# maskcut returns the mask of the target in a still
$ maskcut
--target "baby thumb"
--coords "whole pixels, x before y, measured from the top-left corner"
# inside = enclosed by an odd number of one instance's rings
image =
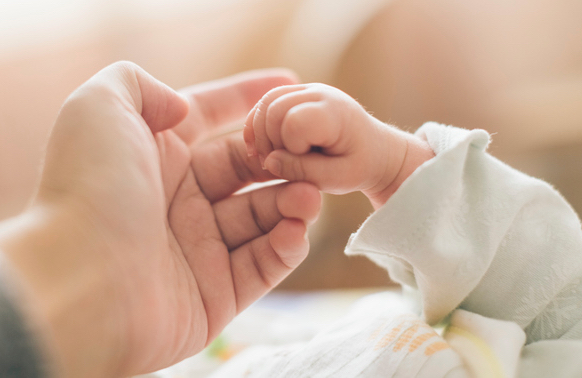
[[[330,157],[317,153],[311,153],[300,155],[295,155],[285,150],[274,150],[266,158],[264,162],[265,168],[271,173],[283,179],[290,181],[302,181],[309,182],[316,185],[320,190],[325,184],[325,178],[329,173],[330,163]]]

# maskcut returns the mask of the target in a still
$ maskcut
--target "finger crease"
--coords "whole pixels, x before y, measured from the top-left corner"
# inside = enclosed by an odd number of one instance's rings
[[[261,281],[267,288],[271,287],[271,285],[264,273],[257,258],[256,254],[257,252],[254,241],[249,244],[250,253],[252,261],[259,276]]]
[[[258,228],[262,234],[266,234],[270,231],[262,221],[261,218],[257,212],[257,210],[254,204],[255,203],[254,199],[256,195],[256,191],[252,191],[249,200],[249,207],[251,212],[252,218]]]
[[[190,171],[191,171],[194,177],[196,177],[192,162],[189,165],[189,169],[185,169],[184,173],[180,180],[179,184],[177,186],[175,191],[174,192],[174,198],[183,186],[187,176]],[[173,207],[173,200],[168,199],[167,208],[167,214],[168,220],[171,211]]]
[[[237,178],[241,183],[246,183],[250,175],[250,171],[248,167],[244,163],[239,153],[237,152],[236,145],[232,139],[229,139],[227,143],[229,159],[234,170]]]

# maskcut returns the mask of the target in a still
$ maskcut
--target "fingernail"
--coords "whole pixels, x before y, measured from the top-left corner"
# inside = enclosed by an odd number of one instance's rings
[[[264,155],[259,155],[259,159],[261,166],[263,170],[266,170],[265,161],[265,157],[262,156]]]
[[[277,176],[280,176],[281,174],[281,163],[279,160],[275,159],[271,159],[270,158],[268,166],[269,164],[268,170],[273,174]]]
[[[254,156],[254,149],[251,143],[246,143],[246,148],[248,157],[250,157]]]

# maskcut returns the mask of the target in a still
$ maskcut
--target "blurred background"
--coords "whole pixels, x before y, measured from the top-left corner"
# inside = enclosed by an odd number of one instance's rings
[[[0,0],[0,220],[22,211],[34,188],[45,143],[60,106],[70,92],[104,66],[121,59],[134,61],[156,77],[176,88],[254,68],[285,66],[296,70],[304,81],[318,81],[337,86],[360,101],[374,116],[412,132],[426,121],[435,121],[467,128],[483,128],[495,134],[490,152],[509,164],[555,185],[578,211],[582,211],[582,2],[575,0],[492,0],[487,2],[468,0],[191,0]],[[311,232],[312,250],[306,262],[280,286],[287,289],[347,288],[390,285],[386,273],[363,258],[346,258],[342,252],[349,236],[372,210],[362,195],[325,196],[322,216]]]

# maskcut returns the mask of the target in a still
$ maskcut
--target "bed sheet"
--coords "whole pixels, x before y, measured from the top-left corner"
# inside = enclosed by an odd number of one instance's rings
[[[218,338],[213,341],[206,349],[196,355],[168,368],[149,374],[137,376],[134,378],[199,378],[208,377],[217,371],[222,365],[241,352],[255,346],[275,347],[309,340],[330,324],[344,316],[356,301],[371,294],[386,290],[396,293],[396,288],[368,288],[364,289],[355,289],[297,292],[278,291],[270,293],[244,311],[227,326]]]

